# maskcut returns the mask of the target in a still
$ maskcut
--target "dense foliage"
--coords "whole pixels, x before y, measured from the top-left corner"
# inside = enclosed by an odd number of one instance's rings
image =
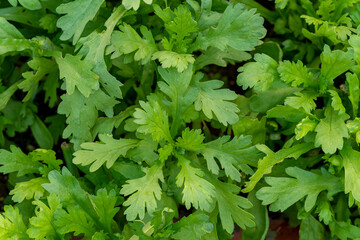
[[[360,0],[283,0],[267,1],[241,0],[173,0],[2,0],[0,6],[0,172],[6,175],[9,194],[4,201],[4,210],[0,217],[0,239],[71,239],[75,236],[85,239],[105,240],[110,239],[195,239],[231,239],[236,225],[242,228],[242,240],[266,239],[269,226],[269,216],[287,218],[292,226],[300,225],[300,240],[342,239],[360,239],[360,120],[359,116],[360,32]]]

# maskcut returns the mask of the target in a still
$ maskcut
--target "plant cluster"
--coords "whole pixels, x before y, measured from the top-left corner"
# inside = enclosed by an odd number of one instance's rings
[[[359,116],[360,32],[360,0],[277,0],[268,2],[249,0],[122,0],[9,0],[0,2],[0,173],[7,174],[9,194],[4,201],[4,210],[0,217],[0,239],[65,239],[124,240],[169,239],[206,240],[231,239],[236,225],[242,229],[242,240],[263,240],[267,236],[270,216],[279,211],[293,226],[300,225],[300,240],[345,239],[360,239],[360,120]]]

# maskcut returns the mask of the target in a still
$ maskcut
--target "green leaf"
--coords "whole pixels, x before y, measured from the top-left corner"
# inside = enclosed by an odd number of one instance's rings
[[[246,188],[241,191],[245,192],[249,192],[253,190],[255,186],[265,174],[271,173],[273,166],[281,162],[287,158],[292,158],[297,159],[303,154],[314,148],[312,143],[300,143],[302,144],[297,144],[289,148],[284,148],[275,153],[265,145],[257,145],[258,149],[266,154],[266,156],[258,162],[258,168],[254,174],[250,177],[250,181],[245,184]]]
[[[353,150],[351,146],[345,144],[343,148],[340,152],[341,155],[343,159],[343,164],[345,171],[345,194],[351,192],[351,194],[354,198],[355,200],[360,201],[360,181],[359,177],[360,171],[360,152]]]
[[[360,96],[359,84],[359,80],[356,74],[347,73],[346,76],[346,82],[348,86],[349,94],[349,99],[352,105],[353,113],[354,117],[356,117],[358,113],[359,102]]]
[[[178,160],[178,165],[182,167],[179,173],[176,178],[176,185],[179,187],[183,187],[182,194],[182,201],[185,205],[187,209],[190,209],[191,205],[196,209],[200,209],[208,212],[212,210],[213,206],[213,199],[215,195],[215,189],[213,185],[203,178],[204,173],[201,169],[192,167],[190,164],[191,162],[184,156],[179,154],[175,154]]]
[[[306,114],[304,111],[288,106],[279,105],[267,111],[267,115],[266,113],[267,118],[282,118],[290,122],[296,122],[296,123],[303,119],[305,116],[306,118]]]
[[[62,102],[59,104],[58,111],[59,114],[65,114],[67,117],[66,122],[68,125],[65,129],[63,133],[63,138],[68,138],[72,136],[71,142],[75,143],[74,149],[76,150],[80,149],[80,143],[86,142],[93,141],[93,137],[91,133],[91,128],[95,125],[98,115],[98,110],[104,111],[108,117],[113,117],[113,108],[118,102],[104,93],[103,91],[99,90],[96,91],[87,98],[82,95],[79,91],[75,90],[75,92],[71,95],[65,94],[61,96]]]
[[[304,137],[310,132],[314,131],[316,126],[317,126],[317,122],[310,119],[308,118],[310,117],[306,117],[300,122],[296,125],[295,132],[295,139],[298,140],[299,140]]]
[[[305,219],[301,221],[301,223],[299,233],[299,240],[324,240],[324,234],[325,230],[322,224],[318,221],[311,215],[308,215]]]
[[[314,173],[295,167],[290,167],[285,170],[287,174],[294,178],[282,177],[266,177],[265,180],[270,186],[261,188],[256,194],[258,199],[262,200],[264,206],[270,204],[270,210],[275,212],[280,210],[283,211],[306,196],[305,203],[305,211],[309,211],[314,207],[319,194],[323,191],[327,191],[327,197],[329,198],[339,192],[343,191],[343,185],[339,179],[329,173],[325,169],[321,169],[321,174]]]
[[[359,40],[360,42],[360,36],[356,35],[351,35],[349,41],[348,41],[351,47],[353,48],[354,52],[354,58],[359,65],[360,62],[360,45]]]
[[[60,210],[62,206],[60,202],[60,198],[54,194],[49,194],[51,195],[47,198],[48,202],[48,206],[40,200],[36,200],[32,203],[38,207],[38,211],[36,211],[36,216],[29,219],[30,225],[27,231],[28,235],[36,240],[41,240],[45,238],[50,239],[61,239],[64,237],[58,233],[53,223],[54,221],[54,214],[59,208]]]
[[[195,129],[189,130],[191,129],[187,128],[183,131],[182,132],[182,136],[177,139],[176,146],[183,148],[186,150],[191,151],[197,151],[201,150],[206,146],[202,143],[205,138],[200,129],[193,130]]]
[[[61,209],[57,210],[54,215],[55,219],[54,223],[57,229],[60,234],[72,233],[76,236],[82,235],[83,233],[85,237],[89,237],[93,236],[96,230],[94,226],[94,223],[88,216],[84,211],[82,211],[80,207],[76,205],[67,207],[67,211]]]
[[[312,74],[308,71],[307,67],[303,65],[303,63],[299,60],[297,63],[288,61],[287,60],[285,61],[280,63],[278,70],[281,80],[289,84],[294,87],[301,87],[299,86],[307,87],[313,85],[313,78]]]
[[[83,166],[90,165],[90,172],[93,172],[97,170],[106,163],[106,168],[111,168],[117,159],[121,156],[125,157],[126,152],[130,149],[135,147],[138,141],[133,139],[114,139],[110,136],[101,134],[99,136],[101,143],[94,143],[92,142],[82,143],[81,146],[84,150],[80,150],[74,153],[75,158],[72,160],[76,164],[80,164]]]
[[[136,108],[135,112],[133,115],[135,119],[134,122],[137,124],[142,125],[136,129],[139,133],[150,134],[154,141],[159,141],[164,139],[171,143],[173,142],[169,129],[168,117],[166,112],[162,108],[158,101],[152,98],[147,102],[140,101],[139,103],[142,109]]]
[[[346,52],[340,50],[336,50],[332,51],[328,45],[325,45],[322,54],[320,55],[321,63],[321,78],[320,76],[321,89],[326,89],[327,86],[331,84],[332,85],[334,79],[351,68],[354,64],[353,56],[353,52],[350,50]]]
[[[334,221],[329,224],[329,225],[331,233],[332,236],[336,236],[340,239],[342,240],[353,239],[359,239],[360,237],[360,228],[351,224],[352,223],[346,222]]]
[[[39,0],[18,0],[21,5],[26,8],[30,10],[37,10],[42,8],[41,4]]]
[[[314,101],[318,96],[317,94],[313,93],[306,93],[301,92],[293,94],[296,96],[290,96],[286,98],[284,104],[298,109],[302,108],[307,112],[309,113],[316,108],[316,104]]]
[[[62,4],[56,8],[56,12],[60,14],[67,14],[59,18],[57,22],[57,27],[61,28],[64,31],[60,37],[61,40],[68,40],[73,36],[73,44],[75,44],[81,36],[82,33],[87,23],[93,19],[101,6],[105,0],[75,0],[75,1],[67,3]]]
[[[30,126],[31,131],[36,141],[36,142],[41,148],[46,149],[50,149],[53,147],[54,141],[52,136],[49,130],[41,119],[35,115],[33,124],[31,125]]]
[[[169,68],[174,67],[176,68],[178,72],[182,72],[186,69],[187,69],[189,64],[195,63],[195,59],[192,54],[183,54],[170,51],[158,51],[154,53],[153,54],[151,59],[154,60],[158,59],[161,64],[163,68]]]
[[[215,198],[217,202],[222,227],[229,233],[233,233],[234,229],[234,223],[236,223],[240,228],[244,229],[247,227],[254,227],[255,223],[253,220],[254,216],[245,210],[243,209],[248,209],[252,207],[251,202],[247,199],[239,195],[240,189],[239,187],[233,184],[220,181],[213,176],[214,175],[206,174],[208,179],[215,187],[215,191],[216,193]]]
[[[158,82],[159,89],[170,98],[171,101],[164,100],[164,102],[168,107],[171,113],[173,120],[171,127],[171,132],[172,136],[177,135],[178,130],[181,125],[185,113],[193,104],[196,99],[198,93],[198,89],[194,88],[189,88],[190,83],[192,79],[193,73],[192,66],[189,66],[183,73],[179,73],[174,69],[169,69],[167,70],[159,67],[158,71],[160,75],[164,81]]]
[[[41,185],[44,183],[47,183],[47,179],[39,177],[40,178],[35,178],[31,179],[28,181],[20,182],[16,183],[15,188],[8,194],[13,195],[12,200],[16,202],[21,202],[25,199],[29,200],[33,199],[37,199],[41,198],[44,194],[45,190]]]
[[[182,240],[182,239],[195,240],[202,239],[202,236],[213,231],[214,227],[209,221],[209,217],[203,213],[199,212],[195,212],[186,217],[180,218],[182,219],[174,224],[174,228],[176,231],[176,233],[172,235],[172,238]]]
[[[92,196],[92,201],[94,204],[94,208],[97,213],[99,217],[99,220],[108,232],[111,232],[111,225],[114,221],[113,219],[115,215],[119,210],[121,208],[115,206],[117,203],[117,197],[114,189],[113,189],[108,193],[106,189],[105,188],[97,190],[96,196]]]
[[[219,167],[215,159],[217,159],[221,166],[225,171],[225,175],[238,182],[242,181],[241,180],[241,174],[239,169],[244,172],[248,174],[253,173],[252,169],[248,166],[256,166],[257,160],[259,156],[259,153],[256,148],[250,146],[251,142],[251,136],[244,136],[234,137],[231,141],[229,136],[224,136],[205,144],[206,148],[202,149],[201,152],[207,162],[207,166],[210,171],[215,174],[219,174]]]
[[[17,172],[17,176],[22,176],[27,174],[36,173],[37,173],[39,168],[43,165],[36,161],[32,161],[31,157],[28,156],[23,153],[20,148],[16,147],[12,145],[11,147],[10,145],[10,151],[9,151],[2,149],[0,151],[0,164],[2,165],[0,168],[0,172],[4,173],[5,174],[15,172]]]
[[[4,109],[12,96],[17,90],[18,88],[18,82],[16,82],[5,90],[5,91],[0,94],[0,110]]]
[[[328,90],[332,98],[332,100],[331,104],[332,108],[336,111],[338,111],[338,114],[341,115],[346,113],[346,110],[342,103],[342,101],[338,94],[335,90]]]
[[[100,77],[99,80],[101,85],[109,95],[116,98],[122,98],[122,93],[120,89],[122,83],[109,73],[108,68],[105,62],[104,56],[105,52],[105,48],[110,44],[112,36],[113,31],[115,27],[118,22],[123,16],[125,12],[124,7],[118,7],[112,14],[104,24],[106,28],[103,32],[99,33],[95,31],[88,36],[79,40],[79,43],[83,44],[82,48],[80,49],[79,54],[87,56],[83,60],[92,66],[92,71]]]
[[[107,50],[107,52],[115,52],[112,54],[112,58],[116,58],[123,54],[127,54],[134,53],[134,61],[140,61],[143,65],[147,63],[151,60],[152,54],[157,51],[157,47],[154,40],[152,33],[143,25],[140,27],[140,31],[144,38],[141,37],[132,27],[133,26],[124,23],[120,27],[120,31],[114,31],[111,37],[111,46]]]
[[[140,2],[141,0],[123,0],[122,3],[125,7],[126,9],[130,9],[132,8],[136,11],[137,11],[140,5]],[[152,0],[142,0],[144,2],[147,4],[151,4],[152,2]]]
[[[255,62],[250,62],[239,68],[238,69],[239,74],[237,78],[237,84],[243,87],[244,91],[248,88],[254,88],[255,91],[258,92],[264,91],[270,88],[271,84],[276,81],[280,79],[277,71],[278,63],[274,59],[269,56],[265,54],[261,54],[257,53],[254,57]]]
[[[23,39],[24,37],[18,29],[13,25],[8,22],[5,18],[1,17],[0,18],[0,39],[10,38],[17,39]]]
[[[89,97],[91,93],[99,88],[99,84],[98,82],[99,76],[95,74],[95,73],[91,71],[91,66],[86,62],[82,60],[80,56],[73,56],[67,53],[64,59],[60,56],[56,58],[56,62],[58,63],[60,72],[60,78],[65,78],[66,84],[66,89],[68,94],[71,95],[75,92],[75,86],[85,97]]]
[[[263,25],[264,19],[259,14],[255,14],[256,10],[255,9],[245,10],[245,5],[241,4],[229,4],[223,14],[222,14],[216,27],[211,29],[204,35],[200,34],[195,43],[196,48],[200,48],[205,50],[210,46],[215,47],[223,51],[228,47],[231,47],[240,51],[249,51],[253,50],[255,46],[259,45],[261,42],[259,39],[265,36],[266,31]]]
[[[237,114],[239,111],[235,103],[229,102],[237,98],[237,94],[229,89],[219,89],[224,83],[218,80],[212,80],[203,82],[197,81],[195,84],[196,87],[200,89],[195,104],[195,109],[198,111],[202,110],[206,117],[213,120],[213,113],[219,122],[225,126],[229,124],[235,124],[239,119]]]
[[[30,240],[30,238],[26,232],[28,227],[24,224],[22,216],[19,212],[19,209],[10,205],[6,205],[5,207],[4,205],[4,212],[0,214],[0,238],[3,239]]]
[[[344,121],[350,117],[346,114],[341,115],[332,108],[333,107],[328,106],[325,110],[325,118],[321,119],[319,123],[315,129],[316,134],[315,141],[315,146],[317,147],[321,146],[322,150],[326,153],[330,153],[331,154],[335,153],[337,149],[341,150],[343,147],[343,138],[348,136],[348,131],[346,125]]]
[[[139,219],[144,219],[146,211],[150,214],[154,212],[157,206],[157,200],[161,199],[162,190],[159,184],[159,180],[164,182],[164,179],[162,170],[163,166],[158,164],[148,169],[145,176],[140,178],[128,180],[126,184],[122,186],[120,193],[125,196],[129,196],[127,200],[123,204],[123,206],[128,206],[124,213],[128,221],[134,221],[139,215]]]

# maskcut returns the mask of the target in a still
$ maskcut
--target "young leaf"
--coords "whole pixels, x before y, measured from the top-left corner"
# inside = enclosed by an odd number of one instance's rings
[[[22,216],[19,212],[19,209],[10,205],[6,205],[5,207],[4,205],[4,212],[0,214],[0,238],[3,239],[13,239],[30,240],[30,238],[26,232],[27,231],[27,227],[24,222]]]
[[[329,198],[339,192],[343,191],[343,185],[338,178],[328,173],[325,169],[321,169],[321,174],[314,173],[295,167],[290,167],[286,169],[286,173],[293,178],[283,177],[266,177],[265,180],[270,186],[261,188],[256,194],[257,198],[263,201],[263,205],[271,204],[270,206],[270,210],[275,212],[280,210],[281,211],[285,210],[295,203],[299,201],[304,197],[307,196],[305,200],[305,210],[310,211],[315,205],[318,195],[323,191],[328,191],[327,196]]]
[[[263,91],[269,89],[272,83],[280,79],[277,71],[278,63],[274,59],[269,56],[265,54],[261,54],[257,53],[254,57],[255,62],[251,62],[247,63],[243,66],[238,69],[239,74],[237,78],[237,85],[242,86],[245,91],[248,87],[253,88],[256,92]]]
[[[67,3],[62,4],[56,8],[56,12],[60,14],[67,14],[59,18],[57,22],[57,27],[61,28],[64,31],[60,37],[61,40],[68,40],[73,36],[73,45],[77,42],[81,35],[87,23],[93,19],[101,6],[105,0],[75,0],[75,1]]]
[[[345,114],[346,110],[342,103],[342,101],[337,92],[333,90],[328,90],[328,91],[332,97],[332,100],[331,105],[334,110],[339,112],[337,113],[340,115]]]
[[[158,51],[152,54],[152,60],[154,60],[158,59],[161,64],[163,68],[169,68],[174,67],[176,68],[178,72],[182,72],[186,69],[187,69],[189,64],[191,64],[195,62],[195,58],[190,54],[183,54],[170,51]]]
[[[66,89],[68,94],[71,95],[75,92],[75,86],[85,97],[89,97],[91,93],[99,88],[99,84],[98,82],[99,76],[91,71],[91,66],[86,62],[82,60],[80,56],[73,56],[67,53],[64,59],[60,56],[56,58],[56,62],[58,63],[60,72],[60,78],[65,78],[66,84]]]
[[[29,223],[30,221],[30,226],[27,232],[30,237],[37,240],[41,240],[45,238],[50,239],[55,239],[59,238],[60,239],[64,237],[58,232],[54,225],[54,214],[59,208],[60,210],[62,206],[60,202],[60,198],[54,194],[49,194],[51,195],[47,198],[48,202],[48,206],[40,200],[36,200],[32,203],[37,206],[39,210],[36,212],[36,216],[30,218]]]
[[[122,54],[129,54],[135,52],[134,57],[134,61],[140,61],[143,65],[149,62],[151,58],[153,53],[157,51],[157,47],[154,40],[152,33],[144,26],[140,26],[140,31],[144,38],[143,38],[133,29],[131,25],[125,23],[120,26],[120,31],[114,31],[111,38],[111,46],[107,50],[107,52],[115,52],[112,54],[112,58],[118,57]]]
[[[214,114],[220,123],[222,123],[225,127],[229,124],[235,124],[239,118],[237,114],[239,110],[235,104],[229,101],[237,99],[237,94],[229,89],[219,89],[223,84],[223,82],[218,80],[211,80],[203,82],[197,81],[195,84],[198,89],[199,87],[199,93],[196,100],[195,105],[195,109],[198,111],[202,110],[206,117],[212,119]]]
[[[304,93],[301,92],[293,94],[296,96],[290,96],[286,98],[284,104],[298,109],[301,108],[302,108],[307,112],[309,113],[316,108],[316,103],[314,102],[315,101],[318,95],[317,94],[309,93]]]
[[[353,150],[351,146],[345,144],[343,148],[340,152],[341,155],[343,159],[343,164],[345,172],[345,194],[351,192],[351,193],[355,200],[360,201],[360,180],[358,176],[359,176],[360,172],[360,152]]]
[[[348,136],[348,131],[346,125],[344,121],[350,117],[346,114],[341,115],[332,108],[333,107],[328,106],[325,110],[325,118],[321,119],[319,123],[315,129],[316,134],[315,141],[315,146],[318,147],[321,145],[322,149],[325,153],[329,153],[331,154],[335,153],[337,149],[341,150],[343,147],[343,138]]]
[[[258,168],[254,174],[250,177],[250,181],[245,184],[246,188],[243,189],[243,192],[249,192],[253,190],[258,181],[266,174],[270,174],[274,165],[281,162],[287,158],[292,158],[296,159],[313,148],[313,143],[303,143],[294,145],[290,148],[284,148],[275,153],[265,145],[258,145],[257,148],[261,151],[268,155],[263,158],[264,159],[259,160],[258,164]]]
[[[130,9],[132,8],[136,11],[137,11],[140,5],[140,1],[144,1],[147,4],[151,4],[152,2],[152,0],[123,0],[122,4],[124,5],[126,9]]]
[[[148,169],[145,176],[137,179],[128,180],[126,184],[122,188],[120,192],[122,194],[125,196],[132,195],[124,202],[123,206],[128,206],[124,213],[128,221],[134,221],[139,215],[139,219],[143,219],[145,216],[145,208],[146,212],[150,213],[154,212],[157,206],[157,200],[161,199],[162,190],[159,184],[159,180],[163,182],[164,180],[162,169],[164,166],[157,164]]]
[[[202,150],[205,146],[203,143],[204,138],[205,138],[200,129],[193,130],[195,129],[189,130],[191,129],[187,128],[183,131],[182,132],[182,136],[178,138],[176,144],[177,146],[189,151],[197,151]]]
[[[159,141],[164,139],[171,143],[173,142],[169,129],[168,117],[167,114],[161,107],[157,100],[150,98],[148,102],[140,101],[140,105],[143,109],[137,108],[134,114],[135,121],[134,119],[134,123],[141,125],[141,126],[137,128],[138,132],[146,134],[150,134],[155,141]]]
[[[205,144],[205,148],[201,150],[201,152],[207,162],[207,166],[210,171],[215,174],[219,174],[219,167],[215,159],[219,159],[218,160],[221,166],[225,171],[225,175],[238,182],[242,181],[241,180],[241,175],[239,169],[243,171],[248,174],[254,173],[248,165],[252,166],[256,166],[257,160],[259,156],[259,153],[255,147],[250,147],[251,141],[251,136],[246,136],[234,137],[231,141],[229,136],[224,136]]]
[[[8,194],[13,195],[12,200],[16,202],[21,202],[25,199],[29,200],[34,199],[38,199],[44,195],[45,190],[41,185],[45,183],[47,183],[47,179],[43,178],[39,177],[41,178],[34,178],[27,181],[16,183],[15,188]]]
[[[285,61],[279,64],[278,70],[281,80],[289,84],[294,87],[301,87],[299,86],[307,87],[313,85],[312,82],[313,82],[313,78],[312,74],[308,71],[307,67],[303,65],[303,64],[300,60],[296,63],[288,61]]]
[[[204,174],[199,168],[195,168],[190,165],[191,162],[184,156],[179,154],[175,154],[178,160],[178,164],[182,167],[176,178],[176,184],[179,188],[183,186],[182,196],[183,194],[182,200],[188,210],[192,206],[196,209],[200,209],[209,212],[213,207],[213,199],[215,195],[215,189],[213,185],[203,178]]]
[[[99,136],[101,143],[94,143],[90,142],[81,144],[81,147],[85,150],[81,150],[74,153],[75,158],[72,160],[76,164],[80,164],[83,166],[90,165],[90,171],[93,172],[97,170],[105,163],[107,168],[111,168],[114,163],[120,156],[124,157],[126,153],[129,149],[134,148],[137,144],[138,140],[128,139],[114,139],[110,136],[101,134]]]

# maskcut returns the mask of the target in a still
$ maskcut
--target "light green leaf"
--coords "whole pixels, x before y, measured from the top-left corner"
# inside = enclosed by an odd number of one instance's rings
[[[143,219],[145,216],[145,212],[151,213],[154,212],[157,206],[157,200],[161,199],[162,190],[159,184],[159,180],[164,182],[164,179],[162,169],[162,165],[157,164],[146,170],[147,171],[145,176],[137,179],[128,180],[126,184],[122,188],[120,192],[122,194],[125,196],[129,196],[122,206],[128,206],[124,213],[128,221],[132,221],[139,217],[139,219]]]
[[[344,145],[343,149],[340,152],[341,155],[343,159],[343,164],[345,172],[345,194],[351,192],[351,193],[355,200],[360,201],[360,152],[353,150],[351,146],[349,145]]]
[[[1,17],[0,18],[0,39],[10,38],[17,39],[23,39],[24,37],[18,29],[13,25],[8,22],[5,18]]]
[[[226,126],[229,124],[235,124],[239,119],[237,114],[239,111],[235,103],[229,102],[237,98],[237,94],[229,89],[219,89],[224,83],[218,80],[212,80],[203,82],[197,81],[195,84],[196,87],[200,89],[195,104],[195,109],[198,111],[202,110],[206,117],[213,119],[213,114],[215,115],[219,122]]]
[[[255,54],[254,58],[255,62],[250,62],[239,68],[238,71],[240,72],[237,78],[237,84],[243,87],[244,91],[248,88],[254,88],[255,92],[264,91],[269,89],[272,83],[280,79],[277,71],[278,63],[273,59],[269,56],[265,54]]]
[[[321,146],[323,151],[331,154],[335,153],[337,149],[341,150],[343,147],[343,142],[344,144],[343,138],[348,136],[348,131],[346,125],[344,121],[348,119],[349,117],[347,114],[339,115],[339,113],[335,111],[332,107],[328,106],[325,110],[325,118],[321,119],[319,123],[315,129],[316,134],[315,141],[315,146],[317,147]]]
[[[144,38],[142,38],[129,24],[124,23],[120,27],[120,31],[114,31],[111,38],[111,46],[107,50],[107,52],[115,52],[112,54],[112,58],[116,58],[123,54],[129,54],[134,52],[134,61],[140,61],[143,65],[149,62],[151,58],[153,53],[157,51],[157,47],[154,40],[152,33],[143,25],[140,27],[140,31]]]
[[[205,144],[205,148],[201,150],[201,152],[207,162],[207,166],[210,171],[215,174],[218,174],[220,169],[215,159],[217,159],[221,166],[225,171],[225,175],[238,182],[242,181],[241,180],[241,175],[240,170],[248,174],[253,173],[252,169],[248,166],[256,166],[257,161],[259,157],[259,151],[254,147],[250,147],[251,141],[251,136],[244,136],[234,137],[231,141],[229,136],[224,136]]]
[[[164,139],[171,143],[173,142],[169,129],[168,117],[166,112],[162,109],[160,104],[154,99],[150,97],[149,102],[145,102],[141,101],[139,102],[142,109],[136,108],[135,114],[133,114],[135,118],[134,122],[137,124],[142,125],[136,129],[138,132],[146,134],[151,134],[152,138],[157,142]]]
[[[313,101],[317,99],[318,95],[314,93],[311,93],[299,92],[294,94],[296,96],[290,96],[286,98],[284,104],[298,109],[301,108],[302,108],[307,112],[309,113],[316,108],[316,103]]]
[[[185,205],[187,209],[190,209],[191,205],[196,209],[200,209],[209,212],[213,207],[213,199],[215,196],[215,189],[213,185],[203,178],[204,173],[201,169],[193,167],[189,164],[191,163],[184,155],[176,154],[178,161],[178,165],[182,167],[179,173],[176,178],[176,185],[179,187],[183,187],[182,194],[182,201]]]
[[[19,209],[10,205],[5,205],[4,208],[4,212],[0,214],[0,238],[2,239],[19,240],[30,240],[30,238],[26,232],[28,227],[24,224],[22,216],[19,212]]]
[[[307,87],[313,85],[312,82],[313,82],[313,78],[312,74],[308,71],[307,67],[303,65],[303,63],[299,60],[297,63],[288,61],[287,60],[285,61],[280,63],[278,70],[281,80],[289,84],[294,87],[302,87],[300,86]]]
[[[315,127],[317,126],[317,122],[310,119],[308,118],[310,117],[306,117],[300,122],[296,125],[295,132],[295,136],[296,140],[299,140],[304,137],[310,132],[314,131]]]
[[[188,66],[188,65],[194,63],[195,59],[192,54],[183,54],[170,51],[158,51],[154,53],[153,54],[151,59],[154,60],[158,59],[161,64],[163,68],[167,68],[174,67],[176,68],[178,72],[182,72],[189,67]]]
[[[108,135],[100,134],[99,138],[101,142],[99,143],[88,142],[86,143],[82,143],[81,146],[84,150],[80,150],[74,153],[75,158],[72,160],[76,164],[80,164],[83,166],[90,165],[90,172],[93,172],[97,170],[106,163],[106,168],[111,168],[117,159],[121,156],[125,157],[126,152],[130,149],[135,147],[138,141],[133,139],[114,139]]]
[[[358,112],[359,102],[360,98],[359,81],[359,80],[356,74],[348,73],[346,75],[346,82],[348,86],[349,94],[349,98],[352,105],[353,113],[354,117],[356,117]]]
[[[338,114],[341,115],[346,113],[346,110],[342,103],[342,101],[339,95],[338,94],[335,90],[328,90],[332,98],[332,100],[331,104],[332,108],[336,111],[338,111]]]
[[[200,129],[196,129],[189,130],[191,129],[187,128],[183,131],[182,132],[182,136],[178,138],[176,144],[177,146],[189,151],[197,151],[201,150],[206,146],[202,143],[205,138]]]
[[[49,194],[51,195],[47,198],[48,202],[48,206],[40,200],[36,200],[32,203],[38,207],[38,211],[36,211],[36,216],[29,219],[30,225],[27,231],[28,235],[36,240],[43,240],[44,238],[51,239],[63,238],[63,236],[58,232],[53,223],[54,221],[54,214],[59,208],[60,210],[62,206],[60,202],[60,198],[54,194]]]
[[[18,82],[16,82],[5,90],[5,91],[0,94],[0,110],[4,109],[12,96],[16,91],[18,88]]]
[[[359,65],[360,61],[360,36],[356,35],[352,35],[349,40],[350,41],[348,41],[351,47],[353,47],[354,54],[354,58]]]
[[[275,153],[265,145],[257,145],[258,149],[266,154],[266,156],[258,162],[258,168],[254,174],[250,177],[250,181],[246,182],[245,186],[247,187],[242,190],[244,192],[249,192],[253,190],[255,186],[265,174],[271,173],[273,166],[281,162],[287,158],[292,158],[297,159],[303,154],[313,149],[313,143],[300,143],[302,144],[297,144],[289,148],[284,148]]]
[[[309,212],[314,207],[319,194],[323,191],[328,191],[327,193],[328,199],[339,192],[343,191],[343,185],[339,179],[329,173],[325,169],[321,169],[321,174],[314,173],[295,167],[290,167],[285,170],[287,174],[294,178],[282,177],[266,177],[265,181],[271,186],[262,188],[256,193],[256,197],[262,201],[264,206],[270,204],[270,210],[275,212],[280,210],[283,211],[306,196],[305,203],[305,211]]]
[[[139,6],[140,6],[140,2],[141,0],[127,0],[123,0],[122,3],[125,7],[127,9],[131,9],[132,7],[135,11],[138,10]],[[145,3],[150,5],[152,2],[152,0],[142,0],[143,2],[145,2]]]
[[[67,3],[62,4],[56,8],[56,12],[60,14],[67,14],[59,18],[57,22],[57,27],[61,28],[64,31],[60,37],[61,40],[68,40],[73,36],[73,44],[75,44],[81,36],[82,33],[87,23],[93,19],[97,13],[104,1],[105,0],[75,0],[75,1]]]
[[[325,45],[323,51],[320,56],[321,62],[321,75],[320,79],[321,89],[326,89],[328,85],[332,85],[334,79],[351,68],[354,64],[353,56],[353,52],[350,50],[346,52],[340,50],[336,50],[332,51],[328,45]]]
[[[38,199],[44,195],[45,190],[41,185],[48,182],[47,179],[39,177],[40,178],[34,178],[28,181],[20,182],[16,183],[15,188],[8,194],[13,195],[12,200],[16,202],[21,202],[25,199],[29,200],[34,199]]]
[[[18,0],[19,3],[25,8],[31,10],[37,10],[42,8],[41,4],[39,0]]]
[[[263,26],[264,19],[259,14],[255,14],[256,10],[257,9],[245,10],[245,5],[241,4],[230,4],[225,10],[215,28],[211,28],[205,35],[200,34],[195,43],[195,49],[199,48],[206,50],[210,46],[215,47],[223,51],[225,51],[228,46],[240,51],[249,51],[253,50],[255,46],[259,45],[261,42],[259,39],[265,36],[266,32],[265,28]]]
[[[99,84],[98,82],[99,76],[95,74],[95,73],[91,71],[91,66],[85,61],[81,60],[81,56],[73,56],[67,53],[64,59],[60,56],[56,58],[56,62],[58,63],[60,72],[60,78],[65,78],[66,84],[66,89],[68,94],[71,95],[75,92],[75,86],[85,97],[89,97],[91,93],[99,88]]]

